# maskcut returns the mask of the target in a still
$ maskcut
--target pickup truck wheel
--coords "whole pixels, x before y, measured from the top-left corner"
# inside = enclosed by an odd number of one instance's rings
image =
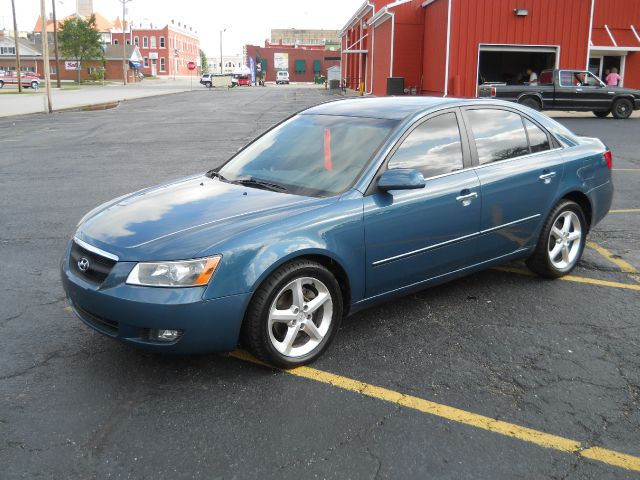
[[[577,203],[569,200],[562,200],[551,212],[544,224],[534,252],[525,262],[530,270],[543,277],[550,278],[556,278],[566,275],[571,272],[582,256],[586,239],[587,225],[583,211]]]
[[[537,111],[541,111],[542,109],[540,102],[536,99],[531,97],[526,97],[519,102],[519,103],[525,106],[533,109]]]
[[[604,118],[608,116],[611,112],[609,111],[593,111],[593,113],[596,117],[600,118]]]
[[[633,111],[633,107],[630,100],[623,98],[615,101],[613,105],[612,111],[614,118],[619,119],[625,119],[629,117]]]
[[[319,357],[329,345],[338,329],[343,313],[342,295],[337,280],[324,266],[312,261],[303,259],[293,261],[283,266],[266,279],[253,296],[242,325],[241,342],[258,358],[279,367],[290,368],[311,362]]]

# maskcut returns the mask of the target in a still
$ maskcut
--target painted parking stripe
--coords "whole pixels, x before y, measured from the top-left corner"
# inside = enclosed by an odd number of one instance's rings
[[[292,369],[280,371],[299,377],[330,385],[334,387],[394,404],[461,424],[489,431],[498,434],[566,453],[575,454],[593,460],[628,470],[640,472],[640,457],[598,447],[585,445],[579,441],[552,434],[496,419],[395,391],[363,382],[343,376],[308,367],[297,367]],[[242,351],[235,351],[229,354],[235,358],[264,366],[270,368],[275,368],[255,358],[246,352]]]
[[[609,213],[640,213],[640,209],[617,209],[615,210],[609,210]]]
[[[605,248],[592,241],[587,241],[586,246],[594,250],[612,263],[619,267],[622,272],[627,273],[639,273],[637,269],[632,265],[617,256]]]
[[[625,289],[640,291],[640,285],[636,285],[590,278],[570,275],[557,278],[556,280],[589,284],[614,288]],[[494,267],[493,270],[523,275],[533,277],[538,277],[530,271],[521,268],[501,266],[502,267]]]

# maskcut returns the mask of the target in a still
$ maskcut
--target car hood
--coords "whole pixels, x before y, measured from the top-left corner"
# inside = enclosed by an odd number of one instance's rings
[[[90,214],[77,229],[76,238],[118,256],[120,260],[131,261],[194,258],[211,246],[248,229],[288,216],[332,202],[332,199],[320,199],[287,194],[227,183],[204,175],[145,190],[123,197]]]

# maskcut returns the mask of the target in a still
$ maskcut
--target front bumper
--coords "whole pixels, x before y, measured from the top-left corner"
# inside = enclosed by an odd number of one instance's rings
[[[231,351],[237,346],[241,324],[250,293],[240,294],[208,300],[202,300],[206,287],[184,288],[162,288],[133,286],[124,283],[135,262],[118,262],[101,285],[97,286],[80,277],[69,265],[70,242],[61,265],[62,282],[71,308],[84,323],[100,333],[120,341],[155,351],[186,354]],[[180,330],[182,334],[175,342],[165,342],[154,340],[151,336],[151,332],[158,329]]]

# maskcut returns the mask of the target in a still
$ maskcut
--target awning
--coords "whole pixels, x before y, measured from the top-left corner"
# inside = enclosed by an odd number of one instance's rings
[[[626,28],[613,28],[605,25],[602,27],[594,27],[592,31],[590,48],[594,49],[598,49],[598,47],[602,47],[606,49],[635,50],[640,50],[640,36],[633,26]]]
[[[137,70],[138,69],[143,68],[143,66],[141,62],[133,61],[129,61],[129,67]]]
[[[305,73],[306,69],[306,61],[303,59],[297,59],[299,60],[295,60],[295,65],[294,69],[296,73]]]

